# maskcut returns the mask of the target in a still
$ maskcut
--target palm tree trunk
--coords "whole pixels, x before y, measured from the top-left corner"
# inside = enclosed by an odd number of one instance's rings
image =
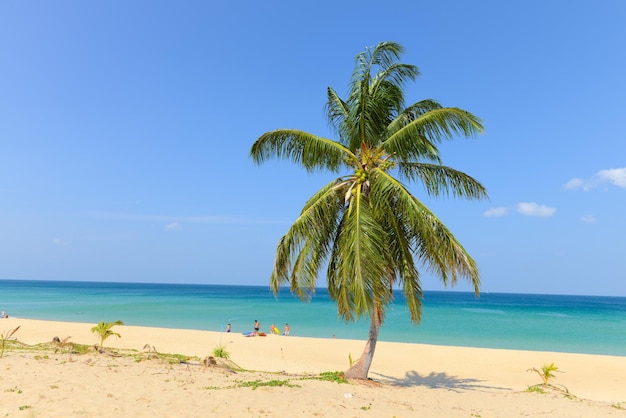
[[[375,305],[371,317],[371,321],[368,340],[367,340],[366,345],[362,354],[358,361],[351,366],[345,373],[345,377],[351,379],[367,379],[369,370],[373,359],[381,323],[381,313],[378,305]]]

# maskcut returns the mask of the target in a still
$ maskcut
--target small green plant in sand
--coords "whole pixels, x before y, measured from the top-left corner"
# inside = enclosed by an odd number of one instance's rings
[[[5,333],[0,333],[1,346],[0,347],[0,358],[2,358],[4,353],[7,340],[14,334],[19,330],[20,326],[19,326],[11,330],[3,332]]]
[[[85,354],[91,351],[92,347],[91,345],[80,344],[74,343],[70,343],[69,348],[68,348],[72,354]]]
[[[553,363],[549,364],[544,364],[541,369],[533,368],[528,369],[529,372],[534,372],[538,374],[542,380],[544,388],[550,386],[550,380],[557,377],[552,372],[558,371],[558,367]]]
[[[527,369],[529,372],[533,372],[539,375],[543,383],[537,385],[529,386],[528,389],[529,392],[545,393],[551,390],[555,390],[564,393],[566,397],[571,398],[575,398],[569,391],[566,387],[557,387],[550,382],[557,377],[552,373],[558,371],[558,367],[553,363],[549,364],[544,364],[540,369],[534,368]]]
[[[529,386],[526,391],[532,393],[534,393],[545,394],[546,392],[541,384],[539,385],[537,385]]]
[[[178,363],[187,363],[192,357],[188,356],[182,354],[174,353],[165,354],[161,353],[161,358],[165,359],[169,362],[173,364]]]
[[[223,345],[217,345],[213,350],[213,356],[218,358],[229,359],[230,357],[230,353],[225,349],[227,348]]]
[[[342,383],[348,383],[348,381],[345,377],[345,376],[344,372],[335,372],[327,371],[329,372],[324,372],[320,373],[320,375],[319,380],[336,382],[337,383],[341,384]]]
[[[300,387],[299,385],[291,383],[289,380],[282,380],[275,379],[267,381],[255,380],[256,381],[239,382],[236,387],[251,387],[253,391],[260,387],[283,387],[281,386],[290,387]]]
[[[111,330],[112,327],[118,325],[123,325],[123,322],[120,320],[116,320],[118,321],[105,323],[106,322],[101,322],[97,325],[91,328],[91,332],[95,333],[100,337],[100,341],[99,350],[102,351],[103,347],[104,341],[111,336],[118,336],[116,337],[121,338],[120,334]]]

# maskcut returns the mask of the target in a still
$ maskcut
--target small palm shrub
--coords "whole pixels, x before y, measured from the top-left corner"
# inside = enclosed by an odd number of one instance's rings
[[[111,336],[115,336],[121,338],[120,334],[111,330],[112,327],[116,325],[123,325],[123,321],[119,320],[118,321],[105,323],[106,322],[101,322],[97,325],[91,328],[91,332],[95,333],[100,337],[100,341],[99,350],[102,351],[104,341]]]
[[[529,372],[533,372],[537,373],[542,380],[544,388],[550,387],[550,381],[556,377],[552,372],[558,371],[558,367],[554,363],[548,364],[544,364],[541,369],[533,368],[528,369]]]

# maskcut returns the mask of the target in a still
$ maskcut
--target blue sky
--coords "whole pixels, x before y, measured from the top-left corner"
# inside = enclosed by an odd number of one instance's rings
[[[559,1],[325,2],[100,1],[6,1],[0,2],[0,279],[82,280],[267,285],[276,243],[298,214],[307,197],[332,178],[329,174],[310,174],[284,160],[255,166],[247,155],[252,144],[264,132],[279,128],[296,128],[332,137],[323,112],[328,85],[345,95],[357,53],[384,40],[397,41],[407,48],[402,61],[420,66],[421,77],[406,88],[407,103],[429,98],[470,111],[483,119],[486,130],[479,138],[454,140],[441,146],[443,163],[472,175],[486,186],[491,200],[477,202],[448,198],[428,199],[419,185],[410,187],[447,225],[480,264],[483,291],[626,296],[626,101],[626,53],[626,1]],[[443,284],[425,274],[424,289],[442,290]],[[462,283],[455,290],[470,289]]]

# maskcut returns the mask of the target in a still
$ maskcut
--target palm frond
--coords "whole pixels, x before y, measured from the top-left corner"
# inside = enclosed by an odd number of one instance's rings
[[[337,172],[343,162],[346,154],[352,154],[345,146],[335,141],[298,130],[281,129],[266,133],[257,139],[251,148],[250,155],[255,163],[260,164],[271,158],[284,158],[300,165],[310,172],[324,169],[333,172]]]
[[[416,198],[396,179],[381,170],[376,181],[372,181],[371,198],[376,210],[386,212],[386,217],[394,216],[398,218],[398,223],[404,226],[403,232],[408,240],[412,243],[412,250],[417,256],[420,263],[441,278],[445,285],[455,285],[459,277],[467,279],[478,292],[479,278],[478,269],[475,262],[454,236],[436,216],[421,202]]]
[[[270,279],[270,287],[276,294],[281,285],[289,283],[293,292],[305,300],[313,289],[322,263],[327,257],[337,224],[338,212],[343,209],[342,190],[337,188],[338,182],[333,181],[322,188],[306,203],[300,215],[279,242],[277,248],[272,275]]]
[[[387,138],[384,144],[385,150],[394,154],[395,158],[402,161],[417,161],[420,157],[435,160],[439,158],[435,144],[446,140],[453,139],[456,135],[471,136],[482,132],[483,128],[479,119],[470,113],[456,108],[440,108],[431,110],[418,116],[407,123],[404,123],[413,116],[405,114],[402,115],[403,121],[397,120],[394,127],[395,131]]]
[[[358,192],[353,202],[354,208],[344,211],[340,229],[329,261],[328,274],[328,286],[329,292],[337,301],[339,315],[348,321],[371,313],[373,297],[385,304],[390,302],[389,285],[387,279],[389,271],[388,266],[393,265],[392,261],[385,250],[386,244],[386,237],[381,225],[373,216],[368,200],[363,193]]]
[[[411,181],[418,181],[422,184],[429,195],[434,196],[446,195],[451,194],[456,197],[461,197],[469,199],[486,199],[488,196],[485,187],[479,182],[470,176],[462,172],[449,167],[435,164],[415,163],[401,163],[398,163],[398,171],[400,176]]]
[[[326,111],[329,123],[335,132],[339,135],[340,141],[343,145],[348,146],[348,134],[350,131],[350,127],[349,108],[347,102],[346,104],[330,86],[327,90],[328,99],[326,105]]]
[[[384,83],[400,88],[409,80],[415,80],[419,74],[418,66],[393,62],[385,66],[376,74],[371,83],[370,91],[373,95]],[[402,106],[403,101],[397,103]]]
[[[436,101],[431,99],[426,99],[415,103],[401,111],[393,121],[391,121],[387,128],[387,138],[420,116],[436,109],[441,109],[443,106]]]
[[[385,194],[381,189],[393,189],[399,184],[385,184],[392,178],[375,171],[370,177],[372,183],[371,196],[377,203],[373,205],[377,211],[377,216],[388,236],[388,249],[393,259],[393,266],[404,294],[411,321],[417,324],[421,319],[422,304],[421,300],[423,296],[420,281],[420,275],[414,261],[411,236],[402,218],[397,216],[395,208],[397,199],[394,195],[392,190],[388,191],[386,197],[382,198]],[[402,195],[408,199],[407,195]]]

